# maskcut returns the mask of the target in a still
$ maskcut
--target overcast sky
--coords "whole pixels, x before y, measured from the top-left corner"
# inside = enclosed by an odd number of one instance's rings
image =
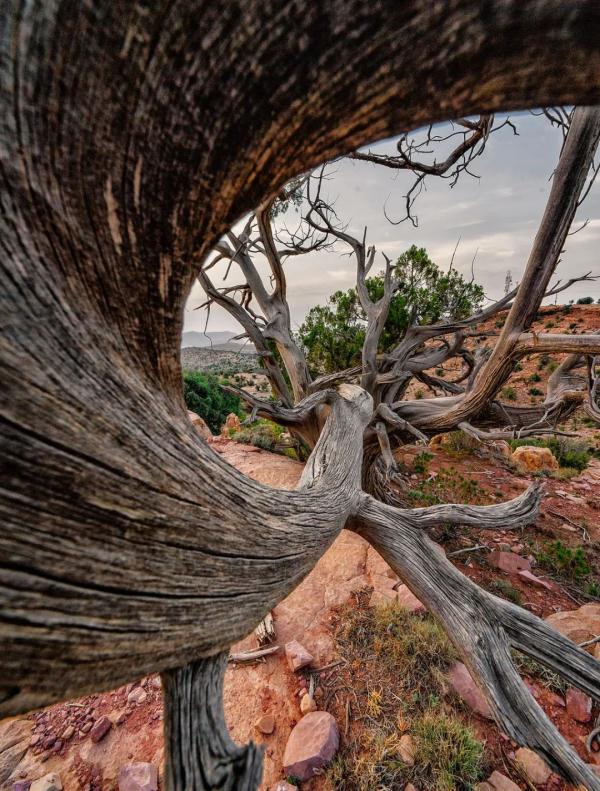
[[[416,229],[408,221],[394,227],[384,216],[384,204],[390,217],[401,216],[404,204],[403,197],[411,183],[411,175],[363,162],[340,160],[331,166],[332,176],[327,186],[329,197],[336,199],[336,211],[352,233],[361,236],[364,225],[368,227],[368,241],[393,259],[412,244],[426,247],[431,258],[441,267],[447,268],[456,244],[460,240],[454,266],[469,277],[474,255],[476,280],[484,286],[488,295],[495,298],[503,295],[506,274],[509,269],[515,284],[520,279],[549,191],[549,180],[560,150],[561,134],[544,119],[526,114],[511,115],[519,131],[518,137],[507,127],[492,135],[482,156],[476,160],[472,168],[479,178],[463,175],[453,189],[444,179],[428,178],[426,191],[418,198],[415,209],[420,221]],[[286,266],[289,300],[294,328],[300,324],[308,309],[315,304],[323,304],[333,291],[354,286],[355,261],[342,253],[342,246],[338,250],[321,252],[289,260]],[[600,183],[596,183],[579,212],[577,220],[590,219],[587,227],[569,239],[557,275],[564,279],[589,271],[600,273]],[[185,313],[185,330],[204,330],[206,319],[204,311],[192,309],[205,299],[197,283],[193,288]],[[212,309],[208,330],[238,330],[233,319],[222,310]],[[600,297],[600,282],[576,286],[561,296],[561,301],[587,296]],[[371,148],[380,152],[395,153],[394,141],[388,141]],[[295,218],[291,214],[286,220],[291,226]]]

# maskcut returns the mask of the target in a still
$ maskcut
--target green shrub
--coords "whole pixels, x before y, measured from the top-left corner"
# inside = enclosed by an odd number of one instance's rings
[[[274,451],[276,450],[281,440],[281,436],[286,429],[266,419],[260,419],[255,421],[250,425],[238,431],[231,434],[232,439],[245,444],[250,444],[265,450]]]
[[[228,414],[233,413],[242,415],[240,399],[222,388],[217,377],[211,374],[188,370],[183,372],[183,385],[184,397],[187,408],[201,416],[214,433],[218,433]]]
[[[540,551],[536,553],[536,558],[540,566],[574,580],[578,580],[589,575],[591,571],[584,551],[580,546],[573,549],[564,545],[561,541],[557,540],[546,544]]]
[[[536,387],[533,387],[529,389],[529,394],[533,396],[539,396],[543,395],[543,391]]]
[[[594,299],[590,296],[586,296],[578,299],[577,302],[578,305],[590,305],[594,303]]]
[[[506,399],[506,400],[515,401],[517,396],[515,388],[510,386],[506,386],[501,392],[502,397]]]
[[[541,381],[541,377],[539,373],[535,372],[529,377],[529,381],[534,382],[539,382]]]
[[[416,473],[423,474],[427,473],[430,461],[433,459],[433,454],[427,451],[423,451],[415,456],[413,464],[413,468]]]

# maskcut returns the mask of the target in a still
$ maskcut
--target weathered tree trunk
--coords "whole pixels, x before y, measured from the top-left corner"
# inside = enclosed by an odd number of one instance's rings
[[[467,0],[433,6],[415,2],[388,5],[336,0],[332,5],[282,1],[75,4],[57,0],[3,6],[0,46],[1,246],[0,268],[2,489],[0,495],[1,640],[0,714],[12,714],[92,690],[111,688],[153,671],[166,671],[170,784],[202,787],[249,787],[257,781],[255,752],[239,753],[217,736],[206,760],[187,724],[219,720],[203,669],[217,666],[208,660],[245,634],[303,578],[353,514],[359,515],[362,433],[373,408],[364,391],[342,388],[297,492],[275,492],[240,475],[203,444],[187,421],[182,397],[179,349],[184,303],[202,259],[238,218],[270,197],[289,177],[367,142],[427,122],[498,109],[600,101],[597,5],[593,0],[479,3]],[[527,622],[544,643],[528,650],[597,698],[600,676],[590,657],[537,622]],[[514,737],[539,747],[565,775],[597,791],[600,785],[538,716],[529,725],[519,718]],[[510,698],[510,705],[494,704],[502,723],[507,710],[530,712],[534,704],[507,668],[508,688],[501,691],[470,640],[457,643],[490,697]],[[365,530],[417,592],[425,589],[406,562],[439,571],[414,551],[403,560],[391,546],[391,531],[369,512]],[[506,635],[519,645],[523,614],[506,610]],[[200,768],[180,752],[183,739],[199,756]],[[553,649],[557,644],[573,662],[564,668]],[[432,592],[433,610],[444,616],[440,595]],[[472,624],[478,609],[463,598]],[[189,706],[206,700],[206,717]],[[235,770],[220,771],[228,754]]]

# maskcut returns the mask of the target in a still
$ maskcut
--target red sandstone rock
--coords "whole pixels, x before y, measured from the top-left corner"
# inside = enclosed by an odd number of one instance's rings
[[[112,722],[106,715],[96,721],[91,730],[90,733],[91,740],[96,743],[102,740],[109,732],[112,726]]]
[[[458,662],[450,669],[449,679],[452,686],[455,691],[467,704],[474,712],[483,717],[489,719],[493,719],[489,705],[481,692],[475,683],[467,667],[462,662]]]
[[[136,762],[138,763],[125,764],[120,770],[118,777],[118,787],[119,791],[157,791],[158,787],[158,774],[155,766],[149,763],[143,762]]]
[[[566,693],[566,710],[570,717],[581,723],[587,723],[591,721],[592,717],[592,699],[579,689],[573,688],[569,688]]]
[[[275,718],[271,715],[263,715],[255,724],[256,729],[261,733],[267,735],[272,734],[275,728]]]
[[[332,760],[338,748],[339,742],[339,731],[335,720],[331,714],[322,710],[305,715],[291,732],[285,750],[283,761],[283,770],[286,775],[295,777],[302,781],[312,778]]]
[[[516,762],[520,765],[531,782],[536,785],[542,785],[546,783],[552,773],[552,771],[539,755],[528,748],[520,748],[516,753]]]
[[[520,791],[520,787],[506,776],[495,770],[486,782],[495,790],[493,791]]]
[[[313,660],[313,656],[296,640],[293,640],[285,644],[285,652],[288,664],[288,665],[292,671],[297,671],[310,664]]]
[[[531,585],[551,591],[555,589],[552,584],[547,581],[536,576],[532,573],[526,569],[524,569],[518,572],[519,578]]]
[[[531,571],[531,565],[529,561],[517,554],[510,552],[502,552],[494,549],[487,557],[488,563],[492,566],[510,574],[515,574],[523,570]]]

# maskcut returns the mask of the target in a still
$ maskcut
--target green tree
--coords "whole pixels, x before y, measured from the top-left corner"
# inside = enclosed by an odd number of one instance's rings
[[[222,389],[217,378],[213,375],[203,373],[196,371],[186,370],[183,375],[184,398],[188,409],[196,413],[202,417],[213,432],[218,433],[228,414],[232,412],[241,415],[241,408],[239,398]]]
[[[425,249],[413,245],[398,258],[394,268],[394,273],[400,284],[391,304],[388,318],[380,338],[379,352],[388,351],[401,341],[411,323],[431,324],[444,319],[464,319],[480,306],[484,296],[483,288],[475,283],[466,281],[456,270],[443,271],[430,259]],[[311,308],[299,330],[299,339],[305,350],[310,367],[317,373],[330,373],[356,364],[360,361],[365,332],[366,318],[359,301],[356,288],[345,291],[338,291],[331,295],[326,305]],[[366,279],[366,284],[372,299],[379,299],[383,294],[384,287],[383,274]]]

